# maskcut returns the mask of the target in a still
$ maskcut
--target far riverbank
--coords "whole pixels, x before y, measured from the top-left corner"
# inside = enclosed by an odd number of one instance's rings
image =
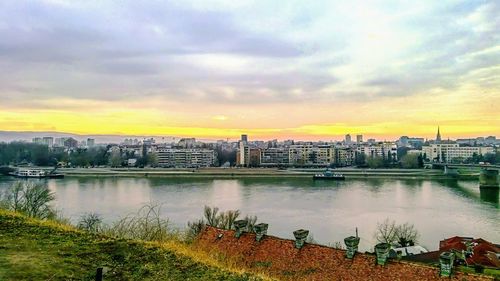
[[[273,178],[308,178],[317,173],[321,173],[325,169],[314,169],[292,168],[288,169],[266,168],[210,168],[188,169],[158,168],[61,168],[57,171],[67,176],[84,177],[148,177],[195,178],[252,178],[256,177]],[[443,170],[425,169],[369,169],[347,168],[334,169],[334,172],[343,174],[348,179],[353,178],[357,179],[362,178],[397,178],[420,179],[447,179],[452,177],[443,174]],[[460,171],[459,179],[478,179],[479,174],[479,170],[469,169]]]

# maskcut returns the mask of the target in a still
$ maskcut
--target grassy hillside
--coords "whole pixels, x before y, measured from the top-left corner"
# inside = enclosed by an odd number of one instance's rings
[[[103,236],[86,233],[69,226],[47,221],[42,221],[25,217],[11,212],[0,210],[0,280],[94,280],[97,267],[105,267],[104,280],[261,280],[260,278],[231,268],[220,264],[203,253],[174,241],[162,244],[138,242],[111,238]]]

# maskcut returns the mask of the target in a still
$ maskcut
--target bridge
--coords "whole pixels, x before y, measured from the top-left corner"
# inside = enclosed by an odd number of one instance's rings
[[[463,164],[441,163],[432,163],[433,168],[444,168],[444,174],[454,176],[458,176],[459,174],[458,168],[480,168],[480,173],[479,177],[480,187],[484,187],[486,188],[490,187],[499,188],[499,182],[498,178],[500,169],[500,165],[478,164]]]

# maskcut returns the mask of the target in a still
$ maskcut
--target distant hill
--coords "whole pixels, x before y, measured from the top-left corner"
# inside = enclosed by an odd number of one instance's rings
[[[56,138],[65,137],[72,137],[80,141],[85,140],[88,138],[92,138],[96,140],[96,143],[118,143],[122,142],[126,138],[130,138],[135,139],[142,140],[146,138],[154,138],[158,142],[169,142],[176,141],[180,139],[180,137],[164,136],[148,136],[126,135],[82,135],[69,133],[59,132],[54,132],[48,131],[44,132],[22,131],[0,131],[0,142],[23,141],[31,141],[35,137],[52,137]]]

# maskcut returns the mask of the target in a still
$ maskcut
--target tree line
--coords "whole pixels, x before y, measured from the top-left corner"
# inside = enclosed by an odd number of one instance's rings
[[[12,165],[33,164],[39,166],[54,166],[62,163],[67,166],[76,167],[85,167],[108,166],[119,167],[127,165],[127,160],[131,158],[137,158],[136,166],[141,166],[150,165],[155,166],[158,161],[156,155],[143,153],[142,155],[135,155],[129,151],[116,150],[110,151],[111,145],[105,146],[100,146],[85,148],[75,148],[68,150],[64,148],[50,148],[46,145],[33,143],[19,142],[13,142],[9,143],[0,143],[0,165]]]

